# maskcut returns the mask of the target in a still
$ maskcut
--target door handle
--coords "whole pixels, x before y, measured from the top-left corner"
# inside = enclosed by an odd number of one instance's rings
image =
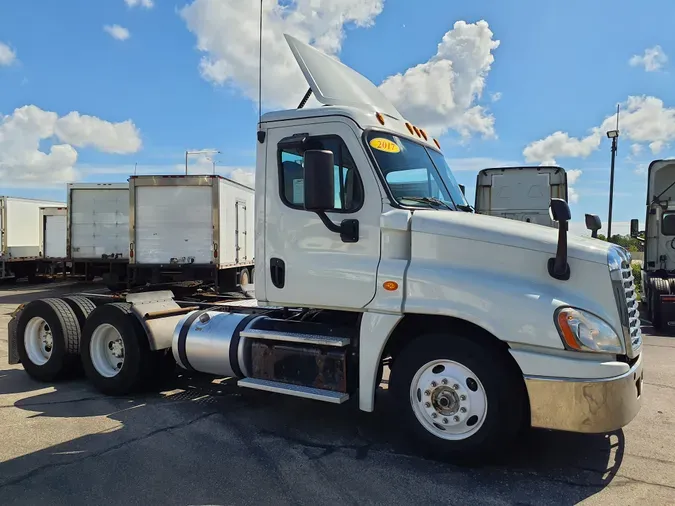
[[[285,264],[283,260],[278,258],[272,258],[270,261],[270,274],[272,282],[274,286],[280,289],[284,288],[285,282]]]

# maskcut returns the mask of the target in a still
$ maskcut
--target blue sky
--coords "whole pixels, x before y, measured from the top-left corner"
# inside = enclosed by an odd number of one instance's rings
[[[525,0],[510,2],[428,0],[422,4],[403,0],[370,0],[318,1],[317,22],[307,20],[309,0],[265,0],[267,12],[277,3],[286,8],[284,15],[265,14],[269,71],[276,77],[264,109],[298,103],[305,90],[292,70],[285,76],[286,60],[277,56],[288,48],[274,36],[285,30],[329,50],[377,84],[398,73],[403,79],[390,83],[389,91],[402,91],[396,104],[419,125],[436,128],[456,178],[472,192],[478,167],[553,161],[574,173],[573,220],[582,222],[584,212],[598,213],[606,222],[610,145],[600,128],[621,102],[627,111],[617,162],[614,220],[621,223],[644,215],[645,169],[650,160],[672,156],[668,143],[675,138],[675,72],[668,55],[675,55],[675,37],[671,27],[675,14],[675,3],[662,0],[642,2],[600,0],[556,2]],[[220,149],[216,158],[220,173],[240,176],[254,166],[256,103],[251,100],[251,62],[240,61],[257,46],[257,0],[191,0],[187,1],[145,0],[24,0],[0,5],[0,113],[6,117],[0,123],[0,194],[62,198],[67,180],[124,181],[138,163],[141,172],[167,173],[183,163],[185,149]],[[441,61],[451,64],[453,74],[406,74],[409,68]],[[457,29],[443,52],[437,47],[459,20],[470,27]],[[452,110],[434,103],[453,96],[458,105]],[[48,152],[53,145],[64,146],[50,159],[44,159],[36,151]],[[204,170],[211,163],[195,157],[193,170]],[[37,107],[15,115],[14,110],[27,106]],[[490,27],[470,28],[483,19]],[[478,112],[478,127],[472,121],[471,111]]]

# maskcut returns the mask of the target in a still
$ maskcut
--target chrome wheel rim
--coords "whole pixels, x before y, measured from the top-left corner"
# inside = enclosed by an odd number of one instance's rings
[[[443,359],[429,362],[421,367],[414,376],[410,388],[410,402],[417,419],[426,430],[438,438],[446,440],[462,440],[470,437],[480,430],[487,416],[488,401],[484,387],[475,373],[465,366],[455,361]]]
[[[52,331],[48,323],[42,317],[33,317],[27,324],[24,334],[24,346],[27,354],[30,361],[36,365],[41,366],[47,363],[51,357],[53,350],[53,338]]]
[[[125,351],[124,342],[118,330],[113,326],[109,324],[102,324],[95,329],[92,335],[90,346],[90,357],[95,370],[102,376],[108,378],[115,377],[121,370],[124,364],[125,358]]]

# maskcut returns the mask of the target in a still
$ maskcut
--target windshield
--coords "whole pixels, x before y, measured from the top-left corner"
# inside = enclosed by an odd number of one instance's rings
[[[442,154],[410,140],[388,133],[372,131],[367,134],[368,145],[393,196],[400,205],[469,210],[469,206]]]

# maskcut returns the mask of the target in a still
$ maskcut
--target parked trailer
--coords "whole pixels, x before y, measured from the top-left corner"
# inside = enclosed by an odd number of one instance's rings
[[[181,281],[201,281],[212,283],[222,291],[232,290],[237,284],[246,285],[252,282],[254,261],[254,189],[217,175],[132,176],[129,180],[130,202],[130,241],[131,245],[130,270],[130,286]]]
[[[100,275],[108,287],[114,290],[126,287],[129,258],[129,188],[127,183],[70,183],[68,187],[67,253],[72,265],[72,274],[84,276],[89,281]]]
[[[126,299],[104,302],[94,308],[90,297],[78,305],[54,298],[29,302],[12,321],[10,340],[28,374],[50,381],[80,362],[88,379],[104,394],[124,395],[163,375],[173,361],[189,372],[232,378],[241,387],[337,404],[355,396],[360,410],[375,410],[375,393],[388,363],[392,425],[407,429],[429,451],[474,460],[511,446],[522,428],[531,426],[569,431],[607,433],[628,424],[640,410],[642,383],[642,341],[629,253],[622,248],[596,239],[568,236],[569,207],[563,199],[551,199],[550,208],[558,229],[472,213],[436,141],[406,121],[375,85],[340,62],[287,35],[291,49],[321,107],[268,113],[261,118],[257,135],[256,178],[256,299],[223,305],[176,301],[170,291],[127,294]],[[185,186],[177,179],[145,205],[155,202],[168,217],[213,225],[204,209],[193,215],[190,208],[218,190],[202,178],[206,191],[180,199]],[[399,182],[423,169],[435,188],[417,187],[418,195],[397,195],[387,182]],[[136,207],[136,248],[144,226],[152,234],[152,211]],[[186,248],[176,240],[174,256],[204,255],[200,242]],[[175,244],[160,239],[161,251]],[[194,236],[178,236],[183,243]]]
[[[60,202],[39,200],[5,196],[0,196],[0,280],[9,280],[28,277],[32,282],[37,274],[38,264],[41,258],[40,251],[40,207],[65,207],[64,203]]]
[[[46,274],[54,274],[58,271],[65,277],[66,273],[67,247],[67,208],[65,207],[41,207],[39,211],[39,255],[41,259],[39,263],[38,272]]]

